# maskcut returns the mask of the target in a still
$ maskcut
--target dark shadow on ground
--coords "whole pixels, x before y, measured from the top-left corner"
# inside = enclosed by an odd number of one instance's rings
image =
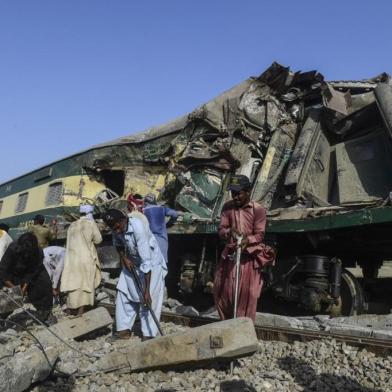
[[[74,340],[79,342],[82,341],[90,340],[94,340],[102,336],[110,335],[112,331],[110,327],[104,327],[106,328],[101,328],[97,330],[86,334],[76,338]]]
[[[158,389],[153,392],[178,392],[178,390],[165,388],[163,389]]]
[[[221,382],[220,387],[220,392],[257,392],[257,390],[252,386],[248,384],[243,380],[228,380],[230,381],[225,381]],[[155,392],[178,392],[180,391],[175,389],[169,388],[159,389],[155,390]]]
[[[257,392],[255,388],[252,386],[248,384],[243,380],[232,380],[230,381],[223,381],[220,385],[220,392]]]
[[[31,385],[26,391],[29,392],[33,391],[40,392],[47,392],[51,391],[62,392],[71,392],[76,391],[75,386],[75,379],[72,377],[60,377],[53,375],[45,380]],[[61,383],[59,382],[61,379]]]
[[[34,325],[39,325],[39,323],[35,320],[28,314],[24,312],[18,312],[20,313],[12,314],[6,318],[2,318],[0,321],[0,331],[4,331],[9,328],[13,329],[17,331],[21,331],[25,329]],[[52,314],[46,321],[46,315],[44,319],[41,313],[35,310],[29,309],[29,312],[48,326],[53,324],[57,322],[57,320]]]
[[[361,385],[355,380],[349,377],[343,376],[339,376],[332,374],[324,373],[317,375],[313,367],[305,361],[291,356],[289,356],[279,360],[280,368],[291,374],[295,380],[295,382],[303,387],[305,392],[308,391],[346,391],[369,392],[382,392],[382,389],[368,388]]]

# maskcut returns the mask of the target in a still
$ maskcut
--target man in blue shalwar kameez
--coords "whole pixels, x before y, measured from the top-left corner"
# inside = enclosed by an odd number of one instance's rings
[[[157,241],[163,255],[167,264],[168,261],[168,239],[167,228],[174,224],[181,212],[177,211],[165,206],[157,204],[155,194],[150,193],[145,196],[144,201],[143,213],[148,219],[151,231],[154,235]],[[170,218],[168,222],[166,222],[166,217]]]
[[[139,313],[142,331],[144,339],[155,337],[158,333],[158,329],[145,303],[149,302],[158,320],[160,317],[165,284],[164,279],[167,273],[166,263],[155,238],[145,223],[138,217],[125,216],[120,210],[111,209],[103,214],[103,219],[113,232],[113,243],[120,255],[122,269],[117,286],[116,311],[116,326],[119,338],[129,338],[137,313]],[[144,292],[140,292],[131,272],[133,266],[142,283]]]

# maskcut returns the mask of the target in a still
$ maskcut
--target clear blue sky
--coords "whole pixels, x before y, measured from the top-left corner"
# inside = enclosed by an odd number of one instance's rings
[[[337,1],[199,0],[0,0],[0,82],[1,182],[96,144],[139,131],[170,120],[189,111],[250,76],[259,74],[275,60],[296,70],[317,69],[329,79],[359,79],[373,76],[383,71],[392,72],[392,1],[341,0]]]

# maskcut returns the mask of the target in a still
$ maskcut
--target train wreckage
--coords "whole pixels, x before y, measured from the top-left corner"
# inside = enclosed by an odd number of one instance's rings
[[[128,194],[154,192],[162,202],[185,212],[184,216],[170,229],[169,268],[168,288],[171,295],[181,294],[191,300],[208,292],[221,246],[217,240],[217,229],[222,205],[229,197],[226,187],[231,175],[235,173],[248,175],[253,183],[252,198],[262,203],[269,210],[266,240],[278,250],[276,265],[266,271],[266,290],[282,301],[297,305],[307,311],[348,314],[363,313],[366,309],[365,293],[360,284],[345,268],[359,264],[366,278],[375,277],[384,260],[392,259],[392,211],[390,195],[392,188],[392,86],[389,75],[383,74],[369,80],[327,82],[318,71],[294,72],[274,62],[260,77],[250,78],[190,113],[162,126],[100,145],[56,162],[0,185],[0,221],[10,224],[14,237],[24,231],[36,213],[57,219],[63,240],[68,224],[76,217],[79,204],[94,203],[97,220],[101,211],[110,206],[125,208]],[[118,267],[118,261],[107,238],[106,246],[100,248],[102,267],[110,269]]]

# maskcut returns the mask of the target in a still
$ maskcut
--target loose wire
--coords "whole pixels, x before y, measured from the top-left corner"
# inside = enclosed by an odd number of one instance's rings
[[[74,351],[79,353],[80,354],[89,358],[100,358],[100,356],[98,355],[91,355],[83,352],[72,346],[59,336],[53,331],[44,323],[36,317],[29,311],[22,306],[24,305],[20,303],[14,299],[4,291],[0,291],[3,294],[14,303],[19,307],[32,318],[41,325],[43,326],[53,335],[68,347]]]
[[[53,364],[51,363],[49,358],[42,343],[40,341],[35,335],[24,326],[16,322],[9,320],[1,318],[0,317],[0,321],[3,323],[8,323],[23,329],[26,332],[35,340],[43,354],[51,369],[50,374],[54,370],[56,365],[57,359],[55,360]],[[57,372],[58,372],[67,377],[71,377],[71,374],[66,373],[57,369],[56,368]],[[1,358],[2,359],[5,357]]]

